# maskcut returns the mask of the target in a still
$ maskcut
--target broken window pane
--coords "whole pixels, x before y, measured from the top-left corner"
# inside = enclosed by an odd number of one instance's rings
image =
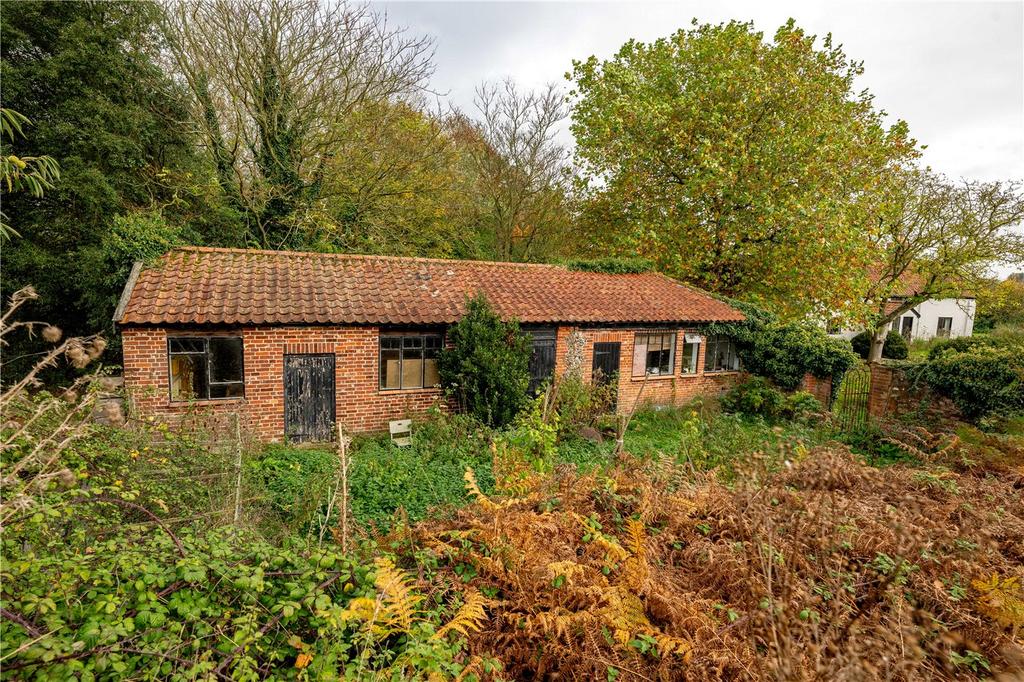
[[[170,360],[171,374],[171,400],[185,401],[208,398],[208,388],[206,366],[206,356],[202,354],[173,355]]]

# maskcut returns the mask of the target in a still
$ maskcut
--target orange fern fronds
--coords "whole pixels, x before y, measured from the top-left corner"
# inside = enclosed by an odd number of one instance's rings
[[[378,599],[383,606],[376,618],[382,623],[395,628],[403,632],[408,632],[411,628],[416,609],[423,597],[415,593],[410,583],[410,579],[401,571],[395,567],[390,558],[384,557],[375,559],[376,573],[374,583],[379,593]]]
[[[470,632],[479,632],[488,618],[484,608],[494,603],[477,590],[470,588],[466,593],[464,603],[449,622],[437,630],[434,636],[435,639],[442,639],[451,632],[455,632],[468,637]]]
[[[1024,623],[1024,599],[1021,590],[1020,579],[1015,576],[1001,578],[994,572],[987,580],[973,580],[971,585],[981,593],[977,600],[978,609],[992,618],[1002,626],[1013,628],[1014,634]]]

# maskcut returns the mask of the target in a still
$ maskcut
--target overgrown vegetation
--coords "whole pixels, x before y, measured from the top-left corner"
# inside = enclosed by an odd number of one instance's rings
[[[746,319],[739,323],[716,323],[708,326],[707,333],[724,333],[736,341],[743,368],[747,371],[766,378],[785,391],[797,390],[806,373],[821,378],[832,377],[834,386],[838,387],[844,374],[858,363],[858,358],[853,352],[848,341],[827,335],[821,327],[808,322],[784,323],[778,316],[756,305],[727,299],[730,304],[742,311]]]
[[[806,391],[800,391],[787,395],[777,389],[762,377],[753,377],[738,383],[722,397],[721,404],[726,411],[752,416],[756,416],[771,422],[782,419],[793,420],[805,420],[812,415],[821,413],[823,409],[819,401]]]
[[[642,258],[616,257],[609,257],[589,259],[573,259],[566,261],[565,265],[572,270],[610,274],[639,274],[654,271],[654,265],[650,260]]]
[[[907,359],[909,352],[908,344],[901,334],[890,331],[885,337],[881,358],[900,360]],[[862,359],[867,360],[869,355],[872,335],[869,331],[863,331],[850,340],[853,351],[859,355]]]
[[[87,393],[60,399],[20,394],[3,433],[4,521],[1,636],[8,674],[32,678],[273,679],[340,677],[355,679],[516,679],[551,675],[654,680],[681,671],[693,679],[853,674],[878,679],[949,678],[1010,670],[1019,656],[1014,634],[1024,622],[1024,598],[1019,587],[1024,515],[1019,493],[1021,438],[967,429],[948,435],[891,425],[878,438],[911,462],[877,470],[858,462],[825,423],[766,419],[761,396],[778,390],[756,378],[725,402],[753,406],[746,414],[719,413],[712,400],[683,409],[639,410],[618,456],[611,440],[597,444],[561,431],[551,392],[541,396],[504,431],[489,428],[467,416],[435,415],[415,427],[412,446],[400,449],[384,437],[354,440],[343,506],[337,501],[340,459],[336,450],[271,445],[245,455],[241,473],[233,450],[213,447],[223,437],[193,424],[174,430],[156,422],[127,431],[94,428],[84,419]],[[80,415],[73,433],[52,430],[74,413]],[[20,497],[6,494],[14,479],[21,481]]]
[[[1024,334],[1005,334],[952,339],[937,343],[929,350],[928,358],[921,367],[920,373],[930,386],[952,399],[965,417],[973,421],[996,416],[1005,417],[1024,412]]]
[[[468,301],[466,311],[462,318],[447,330],[447,345],[439,355],[438,364],[442,385],[464,409],[486,424],[494,426],[506,426],[515,418],[524,403],[529,381],[528,365],[531,350],[529,338],[521,332],[516,320],[502,321],[482,293]]]

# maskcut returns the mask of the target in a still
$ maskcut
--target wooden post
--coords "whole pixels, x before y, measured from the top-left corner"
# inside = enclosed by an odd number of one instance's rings
[[[235,416],[235,437],[236,459],[236,488],[234,514],[233,520],[236,525],[240,522],[241,508],[242,467],[242,447],[240,427],[240,415],[236,411]]]
[[[347,473],[349,461],[347,451],[347,445],[340,419],[337,423],[338,446],[340,473],[340,486],[341,497],[340,504],[342,552],[347,554],[348,546],[349,490],[348,485]]]

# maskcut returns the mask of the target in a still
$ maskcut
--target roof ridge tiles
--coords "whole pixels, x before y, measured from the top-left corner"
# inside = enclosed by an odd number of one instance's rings
[[[253,255],[322,258],[393,262],[419,262],[426,263],[492,266],[557,269],[569,272],[575,272],[565,265],[554,263],[531,263],[525,262],[423,257],[382,255],[373,254],[336,253],[309,251],[297,251],[195,246],[178,246],[165,254],[165,258],[177,252],[210,253],[219,253],[241,255]],[[611,274],[609,273],[595,273],[588,271],[579,271],[594,274]],[[646,273],[629,273],[633,274],[648,274]]]

